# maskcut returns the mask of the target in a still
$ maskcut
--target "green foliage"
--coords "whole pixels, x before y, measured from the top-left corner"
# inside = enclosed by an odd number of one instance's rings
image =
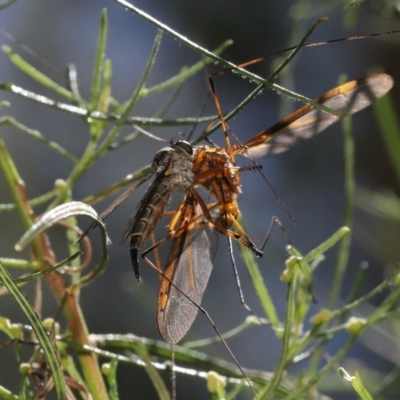
[[[0,89],[84,119],[88,130],[86,146],[79,158],[55,141],[49,140],[39,132],[24,125],[11,116],[1,117],[0,124],[11,126],[45,145],[48,151],[66,159],[72,165],[68,177],[58,181],[53,189],[34,199],[28,199],[26,187],[4,142],[0,137],[0,168],[14,203],[0,205],[0,211],[16,211],[27,230],[16,246],[17,251],[30,244],[33,257],[26,259],[0,258],[0,278],[9,295],[16,301],[30,323],[26,327],[1,317],[0,329],[16,347],[16,358],[21,364],[21,387],[17,395],[0,385],[0,397],[16,400],[36,397],[40,391],[45,395],[55,388],[58,398],[67,399],[71,391],[81,392],[82,398],[89,393],[96,399],[118,399],[117,369],[122,363],[139,365],[145,369],[159,398],[171,399],[167,383],[161,378],[160,371],[166,369],[166,364],[153,361],[157,358],[170,360],[171,348],[163,342],[122,334],[103,335],[92,332],[80,307],[80,293],[83,287],[96,285],[96,280],[108,265],[108,237],[103,223],[89,205],[148,175],[150,166],[145,166],[125,179],[79,202],[73,200],[71,192],[78,180],[111,150],[133,143],[150,126],[182,126],[215,121],[215,115],[168,120],[164,117],[185,81],[200,71],[212,60],[227,68],[234,68],[240,74],[258,85],[246,99],[226,115],[226,121],[236,115],[266,87],[296,99],[321,107],[305,97],[283,88],[272,81],[287,66],[320,21],[313,26],[294,50],[266,80],[218,56],[231,42],[226,42],[211,53],[132,5],[119,0],[122,5],[159,29],[141,78],[128,100],[121,102],[112,97],[112,61],[106,58],[107,26],[107,12],[102,11],[89,100],[83,99],[78,90],[78,83],[72,81],[69,88],[64,88],[32,66],[7,45],[2,48],[11,62],[40,85],[63,99],[65,103],[29,91],[13,83],[0,84]],[[243,369],[245,376],[234,364],[192,349],[215,342],[213,338],[174,347],[177,373],[192,375],[204,380],[212,399],[234,398],[240,393],[250,398],[253,394],[246,383],[251,382],[258,399],[324,399],[324,382],[343,360],[353,345],[365,331],[397,316],[396,308],[400,291],[399,278],[394,274],[361,296],[362,270],[353,286],[352,295],[345,304],[340,300],[340,291],[348,264],[354,199],[353,146],[349,121],[345,121],[346,213],[342,227],[305,255],[293,246],[287,246],[288,260],[282,268],[282,279],[287,289],[283,315],[278,311],[281,307],[270,293],[256,259],[248,249],[241,246],[240,253],[252,280],[255,293],[266,318],[250,317],[238,327],[222,335],[226,339],[238,336],[245,330],[267,325],[281,344],[280,356],[274,372]],[[164,31],[202,55],[203,59],[161,83],[151,87],[146,86],[160,47]],[[79,215],[88,216],[99,223],[102,234],[103,254],[99,263],[88,273],[77,268],[84,261],[75,244],[79,234],[73,228]],[[21,284],[45,278],[61,307],[67,325],[57,333],[53,325],[46,327],[37,312],[39,295],[33,300],[28,300],[21,289]],[[315,305],[313,297],[313,277],[316,270],[322,267],[326,251],[335,247],[339,242],[338,259],[328,305]],[[47,229],[65,219],[69,222],[66,240],[71,255],[62,262],[57,262],[46,233]],[[174,89],[172,96],[153,118],[131,117],[133,108],[143,100],[170,88]],[[340,367],[339,374],[347,380],[362,399],[372,398],[357,373],[353,378]],[[33,331],[34,343],[31,359],[23,365],[20,359],[20,348]],[[392,210],[399,210],[398,200],[392,198],[376,199],[376,193],[363,202],[374,209],[373,204],[387,205]],[[326,357],[326,345],[337,336],[345,337],[340,349]],[[398,147],[398,135],[393,122],[387,136],[388,148]],[[14,280],[7,271],[22,267],[32,273]],[[377,295],[381,295],[381,305],[365,313],[363,307]],[[39,373],[40,369],[45,387],[38,389],[29,377]],[[388,107],[383,107],[377,116],[380,121],[394,120],[394,114],[386,115]],[[121,133],[122,127],[134,124],[135,133],[124,137]],[[294,373],[290,367],[307,358],[309,363]],[[35,207],[45,205],[48,211],[37,220]],[[397,153],[392,151],[394,167],[399,170]],[[218,128],[220,124],[216,123],[197,142]],[[398,370],[385,385],[391,384],[400,374]],[[100,368],[98,355],[109,361]],[[193,369],[186,369],[180,364],[191,364]],[[383,383],[378,390],[382,393],[386,388]],[[364,318],[355,317],[361,310]],[[355,2],[348,2],[346,7],[354,6]]]

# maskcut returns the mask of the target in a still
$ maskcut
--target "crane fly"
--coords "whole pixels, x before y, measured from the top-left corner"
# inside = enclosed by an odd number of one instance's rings
[[[244,244],[259,257],[263,252],[257,248],[237,221],[239,210],[237,196],[241,193],[240,174],[245,168],[237,166],[235,157],[239,155],[254,159],[284,152],[296,144],[319,133],[343,117],[357,112],[367,107],[376,99],[386,94],[393,87],[393,79],[387,74],[378,74],[343,84],[327,92],[315,101],[331,109],[337,114],[331,114],[308,105],[302,107],[270,128],[259,133],[242,144],[231,144],[217,95],[213,93],[227,143],[227,147],[213,147],[206,145],[195,147],[183,140],[160,150],[152,162],[152,174],[128,190],[100,215],[103,220],[134,192],[139,185],[155,174],[155,179],[140,202],[134,214],[130,218],[122,240],[130,238],[130,255],[135,274],[139,280],[139,255],[161,275],[161,283],[158,296],[157,323],[160,334],[170,344],[178,343],[186,334],[197,315],[212,269],[217,246],[219,232]],[[168,227],[168,235],[149,249],[141,253],[142,247],[163,216],[173,193],[178,190],[185,192],[182,200]],[[147,254],[170,238],[172,243],[165,266],[162,271],[147,258]],[[211,203],[205,201],[198,191],[198,187],[204,187],[215,200]],[[93,228],[94,224],[85,231],[83,237]]]
[[[391,76],[384,74],[376,74],[360,79],[348,82],[330,90],[314,101],[331,109],[335,114],[326,112],[308,105],[302,107],[271,127],[259,133],[242,144],[230,144],[227,125],[223,118],[221,107],[211,79],[210,80],[212,91],[228,146],[224,148],[214,148],[204,147],[196,150],[193,169],[196,183],[206,188],[215,198],[218,205],[218,216],[215,221],[215,228],[244,244],[258,256],[262,255],[262,251],[257,248],[236,220],[239,214],[239,207],[237,201],[237,195],[241,193],[240,186],[240,174],[241,170],[236,163],[235,156],[239,155],[244,156],[252,160],[286,151],[303,140],[308,139],[319,133],[343,117],[357,112],[367,107],[375,100],[386,94],[392,87],[394,83]],[[235,232],[229,230],[232,225]]]
[[[220,148],[204,146],[194,147],[194,158],[192,170],[194,174],[193,186],[204,186],[215,198],[218,215],[214,218],[205,215],[200,225],[203,230],[205,222],[210,227],[244,244],[258,256],[262,256],[262,251],[257,248],[237,221],[239,210],[237,196],[240,192],[240,173],[242,169],[236,165],[235,155],[240,155],[254,159],[284,152],[299,142],[319,133],[343,117],[360,111],[370,105],[372,101],[385,95],[393,87],[393,79],[387,74],[379,74],[346,83],[327,92],[315,101],[335,111],[338,115],[327,113],[307,104],[268,129],[261,132],[242,144],[230,145],[227,133],[227,126],[223,119],[218,100],[216,101],[224,131],[228,139],[226,148]],[[215,250],[207,253],[207,259],[202,262],[199,254],[199,260],[193,261],[197,252],[191,251],[192,258],[183,255],[184,261],[180,258],[191,246],[196,247],[198,240],[192,238],[196,226],[192,226],[186,232],[174,239],[164,272],[168,279],[163,279],[159,294],[158,313],[157,320],[160,333],[166,341],[175,343],[182,339],[189,329],[197,314],[206,285],[201,285],[195,290],[196,282],[208,282],[211,271],[209,255]],[[176,291],[183,273],[187,273],[184,290],[177,295]],[[204,231],[198,234],[199,247],[209,248],[200,238]],[[194,302],[176,300],[184,294]],[[172,311],[166,318],[164,310],[169,307]],[[202,269],[198,272],[194,271],[196,264]],[[202,212],[207,213],[210,207],[205,210],[203,204]],[[191,186],[191,196],[196,193]],[[187,286],[188,282],[193,282],[191,286]]]

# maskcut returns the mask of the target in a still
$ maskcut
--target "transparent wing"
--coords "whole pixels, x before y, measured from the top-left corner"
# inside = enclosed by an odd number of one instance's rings
[[[133,194],[136,189],[153,176],[153,174],[149,174],[137,183],[128,189],[100,214],[100,217],[103,221],[117,208],[129,197]],[[76,242],[78,243],[86,236],[98,225],[94,222],[80,235]]]
[[[203,295],[206,289],[213,266],[214,259],[218,243],[218,233],[199,220],[195,225],[191,225],[178,236],[174,238],[172,244],[164,274],[168,279],[162,277],[158,300],[157,324],[160,333],[164,340],[172,344],[179,342],[185,335],[190,328],[196,318]],[[201,207],[197,206],[197,211],[192,216],[200,212]]]
[[[154,230],[159,220],[163,214],[165,206],[169,203],[170,198],[172,194],[172,188],[168,183],[168,178],[165,178],[163,174],[158,174],[137,206],[135,212],[130,216],[119,244],[123,244],[127,238],[131,235],[135,225],[139,219],[149,219],[153,213],[153,220],[155,218],[154,222],[152,221],[148,224],[144,224],[144,226],[148,225],[147,230],[151,231]],[[157,208],[156,214],[151,212],[153,208]]]
[[[341,117],[355,113],[369,106],[374,100],[383,96],[392,88],[394,82],[390,76],[385,74],[377,74],[361,79],[349,82],[333,89],[321,96],[316,101],[334,111],[338,112],[339,116],[334,115],[312,107],[307,105],[294,112],[270,128],[258,134],[253,138],[243,144],[247,149],[242,153],[252,158],[257,158],[279,153],[284,152],[302,140],[308,139],[324,130],[332,124],[338,121]]]

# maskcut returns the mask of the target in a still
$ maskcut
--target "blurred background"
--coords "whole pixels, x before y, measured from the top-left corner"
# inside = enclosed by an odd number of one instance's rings
[[[354,25],[347,24],[349,11],[343,9],[344,1],[235,1],[183,0],[177,1],[135,0],[133,4],[211,51],[228,38],[235,43],[222,55],[235,63],[274,53],[298,43],[314,21],[324,15],[330,18],[313,33],[311,42],[399,29],[399,10],[389,2],[375,0],[362,3],[357,9]],[[0,13],[0,28],[10,33],[18,42],[1,35],[1,42],[8,45],[59,83],[64,84],[65,67],[70,63],[76,64],[81,94],[88,100],[101,10],[107,8],[109,20],[107,55],[113,63],[112,96],[122,102],[129,97],[138,82],[151,49],[157,29],[112,1],[88,0],[82,2],[37,0],[33,2],[18,1]],[[340,124],[336,124],[321,135],[281,155],[262,160],[263,172],[298,224],[291,222],[258,173],[244,173],[240,205],[249,235],[258,245],[262,242],[273,214],[280,218],[294,245],[304,254],[318,245],[341,227],[344,216],[343,136]],[[107,225],[113,243],[109,267],[97,281],[82,292],[81,300],[91,333],[129,333],[159,339],[155,318],[158,276],[142,264],[142,284],[136,281],[130,265],[128,247],[118,243],[128,219],[146,189],[145,185],[109,218]],[[350,80],[362,77],[377,69],[387,72],[399,83],[399,34],[340,43],[301,50],[281,84],[313,99],[338,84],[339,77],[344,73]],[[399,261],[399,223],[372,216],[360,209],[356,209],[349,267],[343,287],[343,299],[348,294],[360,265],[369,265],[365,292],[383,280],[388,265]],[[399,193],[399,187],[371,108],[355,115],[353,122],[356,150],[356,181],[358,186],[377,192]],[[52,189],[55,180],[67,177],[71,167],[66,160],[14,129],[2,127],[2,135],[27,186],[28,196],[34,198]],[[81,155],[88,138],[87,126],[78,117],[38,105],[3,91],[0,99],[11,101],[11,108],[1,110],[3,115],[12,115],[20,122],[64,146],[77,157]],[[151,162],[154,155],[165,144],[143,136],[129,145],[107,154],[79,182],[72,195],[79,200],[110,185]],[[228,256],[225,238],[221,237],[214,269],[203,303],[222,332],[240,324],[247,315],[240,303]],[[231,129],[243,142],[301,105],[265,89],[248,107],[229,123]],[[242,366],[272,371],[279,358],[279,343],[267,327],[251,328],[229,342]],[[287,288],[279,279],[287,254],[285,250],[286,242],[277,228],[267,245],[264,256],[258,262],[278,310],[282,314]],[[201,59],[199,54],[165,35],[148,86],[161,82]],[[200,73],[188,82],[168,114],[168,118],[196,116],[201,112],[208,90],[206,73]],[[366,343],[355,345],[349,357],[380,371],[390,371],[397,357],[390,337],[379,353]],[[214,79],[224,112],[236,106],[255,86],[249,82],[229,73]],[[121,398],[150,398],[155,392],[146,374],[140,367],[123,367],[120,372]],[[21,257],[11,249],[24,231],[16,213],[0,213],[1,257]],[[54,98],[54,94],[40,86],[12,65],[5,55],[0,53],[0,82],[11,82],[30,90]],[[324,307],[336,260],[336,250],[331,250],[316,274],[314,294],[318,301],[317,308]],[[198,388],[198,399],[208,397],[202,380],[178,378],[178,398],[186,398]],[[263,315],[246,271],[237,257],[245,299],[256,314]],[[132,111],[135,116],[152,116],[166,100],[168,93],[141,103]],[[214,332],[208,321],[200,315],[186,337],[190,340],[213,336]],[[150,129],[168,142],[190,132],[191,127]],[[11,299],[3,298],[2,314],[16,322],[22,319]],[[14,370],[1,368],[0,383],[13,389]],[[55,315],[56,306],[50,293],[46,293],[45,317]],[[4,179],[0,175],[0,203],[11,203]],[[267,77],[272,69],[270,61],[255,66],[254,71]],[[213,354],[230,359],[220,343],[212,349]],[[216,114],[212,100],[208,97],[204,114]],[[398,105],[400,90],[398,83],[390,93]],[[349,398],[340,393],[341,382],[331,394],[333,398]],[[223,146],[222,132],[216,132],[211,139]],[[101,212],[116,196],[95,205]],[[91,234],[96,251],[100,251],[98,233]],[[17,42],[32,50],[37,56],[25,52]],[[208,73],[219,71],[219,66],[208,66]],[[339,339],[330,344],[335,352],[340,344]],[[86,227],[89,221],[82,219],[81,226]],[[199,126],[194,134],[200,134],[203,127]]]

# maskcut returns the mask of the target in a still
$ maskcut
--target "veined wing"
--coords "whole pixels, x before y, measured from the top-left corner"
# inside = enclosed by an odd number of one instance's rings
[[[170,200],[174,189],[172,180],[163,174],[158,174],[140,202],[134,214],[130,216],[129,220],[120,243],[122,244],[127,238],[130,238],[130,251],[131,261],[136,278],[140,281],[139,260],[139,256],[140,250],[149,236],[154,230],[164,214],[165,209]]]
[[[127,190],[120,196],[109,206],[99,216],[100,219],[104,221],[105,219],[129,197],[136,191],[136,189],[153,176],[153,172],[143,178],[137,183],[135,184]],[[79,237],[76,242],[77,244],[94,229],[98,225],[97,222],[93,222]]]
[[[338,121],[342,117],[355,113],[369,106],[374,100],[383,96],[391,89],[394,83],[393,79],[389,75],[383,74],[376,74],[361,79],[348,82],[329,91],[315,100],[319,103],[339,113],[340,116],[334,115],[315,108],[309,105],[304,106],[288,116],[270,128],[261,132],[251,139],[244,143],[244,149],[240,149],[238,153],[254,158],[264,157],[272,154],[277,154],[287,150],[302,140],[308,139],[324,130],[332,124]]]
[[[183,231],[173,239],[167,262],[161,282],[158,299],[157,324],[160,333],[166,342],[173,344],[178,342],[184,337],[196,318],[213,266],[214,259],[218,243],[218,232],[206,225],[202,219],[198,218],[202,209],[194,202],[194,198],[189,196],[184,214],[177,229]]]

